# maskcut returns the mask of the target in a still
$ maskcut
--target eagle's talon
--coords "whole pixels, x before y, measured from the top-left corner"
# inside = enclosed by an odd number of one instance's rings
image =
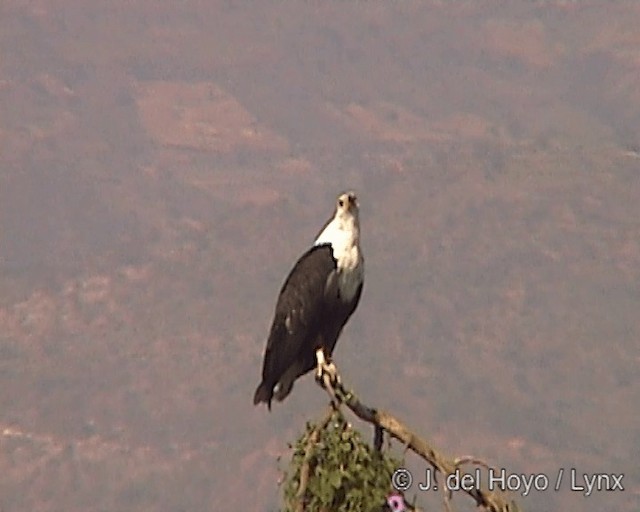
[[[335,364],[326,357],[322,349],[318,349],[316,352],[316,372],[315,379],[322,387],[326,387],[327,384],[334,388],[340,381]]]
[[[336,366],[333,362],[329,362],[331,363],[326,364],[323,370],[329,376],[330,382],[334,387],[336,384],[340,384],[340,379],[338,375]]]

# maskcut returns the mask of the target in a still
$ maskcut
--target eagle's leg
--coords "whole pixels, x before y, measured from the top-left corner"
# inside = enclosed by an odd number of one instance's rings
[[[316,357],[316,380],[321,381],[323,374],[323,370],[326,365],[326,360],[323,348],[318,348],[315,353]]]
[[[323,348],[318,348],[316,351],[316,359],[317,363],[316,372],[316,380],[318,380],[321,384],[323,380],[323,375],[328,375],[329,379],[332,384],[339,384],[340,381],[335,364],[325,356]]]
[[[322,348],[316,349],[316,360],[317,364],[315,377],[318,384],[328,392],[331,397],[331,402],[334,408],[337,408],[339,403],[334,388],[336,380],[336,369],[334,363],[328,363]]]

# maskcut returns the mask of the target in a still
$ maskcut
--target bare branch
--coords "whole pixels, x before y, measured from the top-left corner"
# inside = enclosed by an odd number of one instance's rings
[[[446,457],[437,451],[432,445],[412,431],[402,422],[390,413],[376,409],[362,403],[354,393],[345,389],[335,366],[332,362],[332,368],[326,368],[326,364],[321,365],[323,376],[317,381],[329,394],[333,403],[337,401],[344,404],[357,416],[364,421],[373,425],[375,429],[381,429],[400,442],[419,456],[432,466],[435,471],[441,473],[445,482],[448,475],[453,474],[465,464],[475,464],[488,467],[486,463],[472,457],[463,457],[454,460]],[[501,494],[474,488],[462,490],[475,500],[477,506],[482,507],[489,512],[514,512],[519,509],[514,502],[510,502]],[[450,494],[446,494],[446,484],[444,504],[447,511],[451,510]],[[373,438],[378,439],[377,430]]]
[[[488,464],[481,459],[477,458],[473,456],[462,456],[454,459],[454,463],[456,467],[460,467],[467,464],[480,466],[488,470],[492,469]]]
[[[383,436],[384,432],[382,428],[380,426],[376,425],[374,427],[374,449],[379,452],[382,450],[383,440]]]

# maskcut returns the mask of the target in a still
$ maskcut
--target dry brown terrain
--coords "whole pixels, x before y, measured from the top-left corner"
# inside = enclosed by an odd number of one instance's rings
[[[4,0],[0,6],[0,511],[276,511],[279,503],[277,458],[324,406],[325,397],[309,377],[297,384],[291,397],[270,413],[251,404],[276,294],[288,270],[328,216],[337,192],[354,187],[360,194],[367,279],[363,299],[335,353],[344,377],[368,402],[394,411],[449,454],[474,454],[514,473],[547,474],[553,482],[559,468],[624,474],[625,492],[597,492],[586,498],[565,482],[561,491],[534,492],[518,501],[528,511],[638,511],[640,504],[640,5],[636,1],[493,1],[311,2]],[[417,501],[427,510],[440,510],[440,495],[420,494]],[[461,511],[474,509],[463,497],[455,500]]]

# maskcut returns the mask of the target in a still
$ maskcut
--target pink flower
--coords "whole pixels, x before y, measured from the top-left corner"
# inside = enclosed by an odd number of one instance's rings
[[[403,512],[407,511],[404,500],[402,495],[394,493],[387,497],[387,503],[390,508],[392,512]]]

